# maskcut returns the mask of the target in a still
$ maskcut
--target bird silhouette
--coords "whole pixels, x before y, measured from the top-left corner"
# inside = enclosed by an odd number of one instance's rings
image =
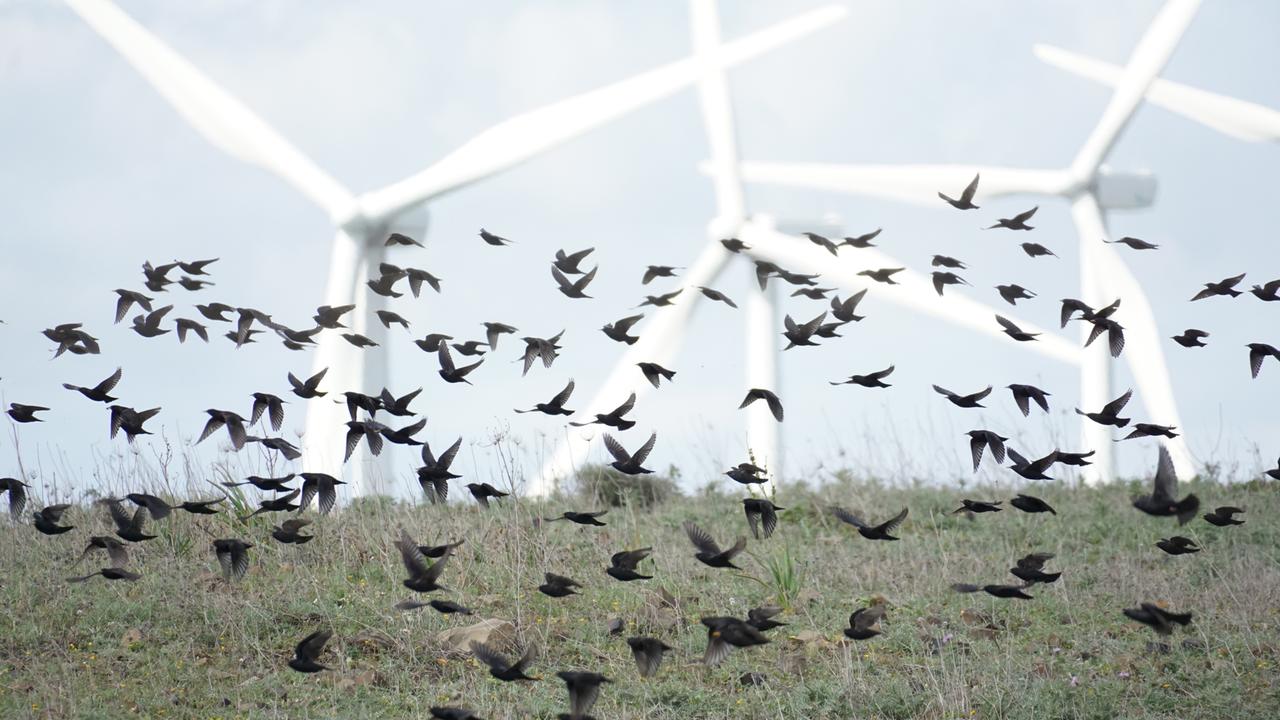
[[[551,416],[559,415],[570,416],[575,412],[564,407],[564,405],[569,399],[575,388],[575,382],[571,379],[565,387],[548,401],[544,403],[536,403],[534,407],[527,410],[516,409],[515,412],[519,413],[540,412]]]
[[[990,431],[984,430],[974,430],[967,433],[970,438],[970,448],[975,473],[978,469],[985,450],[989,449],[992,457],[998,465],[1005,461],[1006,449],[1004,442],[1009,439]]]
[[[956,514],[963,512],[970,513],[979,513],[998,512],[1002,510],[1001,505],[1003,501],[980,501],[967,499],[962,499],[962,506],[950,512]]]
[[[242,579],[247,572],[249,566],[248,551],[253,545],[238,539],[215,539],[212,545],[213,550],[221,568],[224,579],[228,582]]]
[[[322,397],[328,393],[318,390],[319,385],[329,369],[325,368],[310,377],[304,382],[295,377],[292,373],[288,373],[288,380],[292,388],[292,392],[299,397],[306,399]]]
[[[441,378],[450,383],[472,383],[465,377],[483,363],[483,359],[472,364],[458,368],[454,363],[448,349],[448,344],[441,342],[437,353],[440,366],[439,374]]]
[[[421,452],[423,466],[417,469],[418,480],[431,504],[440,504],[447,500],[449,487],[448,481],[462,476],[452,473],[450,468],[460,449],[463,438],[459,437],[438,459],[432,453],[429,444],[424,442]]]
[[[1012,462],[1011,469],[1020,476],[1032,480],[1053,480],[1045,474],[1058,460],[1059,455],[1056,450],[1034,461],[1028,460],[1012,448],[1007,448],[1007,453]]]
[[[502,246],[511,244],[512,241],[504,237],[499,236],[489,232],[485,228],[480,228],[479,235],[484,242],[492,246]]]
[[[965,583],[955,583],[950,586],[952,590],[961,593],[972,593],[980,591],[1001,599],[1019,599],[1030,600],[1034,598],[1023,591],[1028,585],[1012,585],[992,584],[980,585]]]
[[[844,237],[843,241],[840,245],[845,245],[860,249],[876,247],[871,241],[881,234],[883,228],[878,228],[875,230],[861,235],[849,237]]]
[[[122,368],[117,368],[115,372],[109,377],[90,388],[65,383],[61,385],[66,389],[78,391],[86,398],[94,402],[111,403],[118,399],[109,395],[122,378]]]
[[[301,534],[300,530],[313,522],[305,518],[291,518],[283,522],[278,526],[273,526],[272,537],[283,544],[304,544],[314,538],[314,536]]]
[[[1025,242],[1020,244],[1020,246],[1027,256],[1033,258],[1047,256],[1058,257],[1053,251],[1041,244],[1032,242]]]
[[[578,594],[573,588],[582,588],[581,584],[574,580],[565,576],[548,572],[544,574],[545,582],[538,587],[539,592],[551,597],[559,598],[571,595]]]
[[[664,379],[671,382],[676,372],[665,368],[656,363],[646,362],[641,362],[636,364],[640,369],[648,381],[656,388],[660,387],[660,380]]]
[[[1127,608],[1122,611],[1125,616],[1135,621],[1150,627],[1159,635],[1168,636],[1173,632],[1175,625],[1187,626],[1192,622],[1192,613],[1175,613],[1164,609],[1155,604],[1143,602],[1139,608]]]
[[[567,716],[568,720],[584,720],[590,717],[588,714],[598,699],[602,684],[613,682],[602,674],[593,672],[582,672],[560,671],[556,676],[565,681],[570,701],[570,712]]]
[[[905,508],[894,517],[878,525],[871,525],[865,522],[859,517],[841,507],[835,506],[829,509],[836,518],[855,527],[861,536],[871,540],[881,540],[890,541],[900,539],[891,535],[906,518],[909,510]]]
[[[533,649],[528,647],[520,659],[514,662],[485,643],[472,641],[470,648],[475,657],[490,668],[489,672],[494,678],[504,681],[536,681],[542,678],[526,675],[526,670],[533,659]]]
[[[840,382],[829,382],[829,384],[834,385],[854,384],[869,388],[887,388],[893,386],[882,381],[895,371],[895,366],[892,365],[887,368],[873,373],[862,375],[851,375],[847,380]]]
[[[1017,284],[996,285],[995,286],[1002,298],[1012,306],[1016,306],[1017,299],[1030,299],[1036,297],[1036,294]]]
[[[58,535],[73,530],[76,526],[58,524],[64,514],[71,506],[70,504],[53,504],[32,513],[33,525],[37,531],[45,535]],[[2,485],[5,479],[0,479]]]
[[[326,630],[317,630],[307,636],[296,645],[293,658],[288,661],[288,666],[298,672],[307,673],[315,673],[329,668],[317,662],[317,659],[323,651],[327,643],[332,636],[332,631]]]
[[[1244,520],[1234,518],[1234,515],[1244,513],[1244,510],[1238,507],[1230,506],[1221,506],[1216,508],[1211,512],[1202,516],[1206,521],[1216,526],[1222,527],[1245,524]]]
[[[1249,357],[1249,361],[1252,378],[1256,379],[1261,371],[1263,362],[1268,356],[1280,362],[1280,350],[1271,345],[1260,343],[1251,343],[1246,346],[1250,349]]]
[[[610,565],[606,570],[607,574],[618,580],[626,582],[631,581],[652,579],[652,575],[643,575],[637,572],[638,563],[651,555],[652,551],[651,546],[634,550],[621,551],[612,555],[610,561]]]
[[[980,401],[988,396],[993,390],[992,386],[988,386],[983,390],[967,395],[960,395],[937,385],[933,385],[933,390],[947,398],[950,402],[958,407],[968,409],[986,407],[981,405]]]
[[[733,546],[727,549],[722,549],[706,531],[690,521],[686,521],[683,526],[687,536],[697,551],[695,555],[696,559],[710,567],[741,569],[732,563],[733,558],[745,549],[747,542],[745,537],[739,537]]]
[[[576,427],[580,427],[593,424],[601,424],[624,431],[634,426],[635,422],[623,417],[633,409],[637,395],[633,392],[624,402],[609,413],[595,413],[595,420],[586,423],[570,422],[569,424]]]
[[[716,667],[726,658],[734,647],[742,648],[766,644],[770,641],[757,629],[746,622],[737,618],[722,616],[701,617],[700,622],[708,628],[708,641],[702,662],[709,667]]]
[[[562,249],[558,249],[555,255],[554,266],[566,275],[573,274],[583,274],[579,267],[582,261],[595,250],[592,248],[586,249],[572,253],[567,253]]]
[[[747,393],[738,409],[744,409],[753,403],[758,400],[764,400],[768,406],[771,413],[777,422],[783,422],[784,412],[782,404],[779,398],[773,391],[760,388],[751,388]]]
[[[1076,407],[1075,412],[1099,424],[1118,427],[1126,427],[1131,419],[1118,416],[1132,397],[1132,388],[1118,397],[1104,405],[1102,409],[1096,412],[1085,412]]]
[[[601,328],[602,332],[611,339],[631,345],[638,341],[639,337],[635,336],[629,334],[631,328],[643,318],[644,314],[636,314],[605,325]]]
[[[1131,427],[1129,434],[1119,440],[1115,440],[1118,442],[1131,439],[1149,437],[1164,437],[1172,439],[1179,436],[1175,431],[1177,426],[1165,426],[1149,423],[1134,423]]]
[[[838,296],[831,299],[831,315],[838,320],[842,322],[854,322],[861,321],[866,316],[860,316],[856,314],[856,309],[866,294],[868,290],[864,289],[842,301]]]
[[[886,284],[894,285],[899,284],[892,278],[896,273],[901,272],[906,268],[880,268],[882,269],[860,271],[857,275],[870,277],[874,281]]]
[[[1250,291],[1254,296],[1263,301],[1268,302],[1280,301],[1280,279],[1276,279],[1268,282],[1263,285],[1253,285]]]
[[[598,519],[606,514],[608,510],[590,512],[564,511],[561,516],[553,518],[543,518],[543,522],[554,522],[560,520],[567,520],[576,524],[603,527],[607,525]]]
[[[1010,500],[1010,505],[1027,513],[1040,513],[1047,512],[1056,516],[1056,511],[1046,502],[1036,497],[1019,493],[1017,496]]]
[[[626,641],[631,650],[640,677],[645,678],[651,677],[657,673],[663,659],[664,653],[674,648],[655,638],[643,637],[630,637]]]
[[[110,415],[110,437],[115,438],[119,431],[124,431],[129,442],[132,443],[138,435],[152,434],[144,428],[144,423],[152,418],[160,412],[160,408],[154,408],[142,411],[137,411],[132,408],[120,405],[109,405]]]
[[[415,246],[421,248],[425,247],[421,242],[401,233],[394,232],[389,234],[384,244],[385,247],[400,246]]]
[[[1020,342],[1034,341],[1040,333],[1031,333],[1024,331],[1014,323],[1001,315],[996,315],[996,320],[1002,327],[1004,333],[1013,339]]]
[[[1244,272],[1236,276],[1230,277],[1214,282],[1204,283],[1204,288],[1191,298],[1191,302],[1217,296],[1223,296],[1238,297],[1243,292],[1233,289],[1243,280],[1246,275]]]
[[[939,296],[943,296],[945,286],[962,284],[969,285],[969,283],[961,277],[954,273],[949,271],[934,271],[932,274],[932,283],[934,288]]]
[[[298,474],[303,480],[298,512],[302,512],[308,508],[313,499],[318,497],[318,512],[322,515],[326,515],[331,512],[336,502],[336,487],[347,483],[328,474],[315,472],[304,472]]]
[[[759,498],[743,498],[744,512],[753,537],[758,540],[771,537],[777,527],[777,511],[786,509],[775,505],[769,499]]]
[[[679,269],[672,266],[656,265],[649,265],[643,274],[642,279],[642,284],[647,285],[654,279],[660,277],[676,277],[675,269]]]
[[[974,178],[962,191],[958,199],[954,199],[938,191],[939,197],[953,207],[962,210],[977,209],[981,207],[972,203],[977,190],[980,178],[980,174],[975,174]]]
[[[644,468],[643,464],[652,450],[656,442],[657,435],[654,431],[648,440],[634,453],[630,453],[611,435],[607,433],[604,436],[604,445],[614,460],[611,464],[613,468],[625,474],[633,475],[653,473],[652,470]]]
[[[1030,410],[1030,402],[1034,401],[1045,412],[1049,412],[1048,399],[1049,393],[1032,385],[1020,384],[1012,384],[1005,387],[1011,391],[1011,393],[1019,409],[1024,416],[1029,416]]]
[[[1156,547],[1167,554],[1172,555],[1194,554],[1200,552],[1201,548],[1192,540],[1183,536],[1173,536],[1169,538],[1163,539],[1156,542]]]
[[[594,280],[599,266],[582,275],[571,280],[555,266],[551,267],[551,273],[557,284],[558,290],[567,297],[574,299],[590,299],[592,296],[586,294],[585,289]]]
[[[1053,573],[1044,572],[1044,567],[1047,562],[1055,557],[1054,553],[1039,552],[1029,554],[1016,561],[1016,566],[1010,569],[1010,573],[1021,580],[1029,586],[1038,583],[1048,584],[1056,582],[1061,577],[1061,572]]]
[[[1114,244],[1122,244],[1134,250],[1154,250],[1159,248],[1159,246],[1137,238],[1127,236],[1116,240],[1109,240],[1103,239],[1103,243]]]
[[[29,485],[13,477],[0,478],[0,493],[8,492],[9,512],[12,519],[18,519],[27,505],[27,489]]]
[[[810,232],[801,233],[814,244],[824,248],[834,256],[838,256],[839,245],[825,236]]]
[[[486,482],[484,483],[468,483],[466,486],[470,493],[481,507],[488,508],[491,499],[495,500],[509,495],[510,493],[500,491],[490,484]]]
[[[7,413],[16,423],[24,423],[43,422],[44,418],[36,417],[36,413],[49,411],[48,407],[15,403],[10,403]]]
[[[1179,335],[1172,336],[1172,339],[1184,348],[1200,347],[1204,347],[1207,345],[1202,341],[1211,334],[1199,329],[1190,328],[1185,330]]]
[[[850,639],[859,640],[866,640],[881,634],[880,630],[876,629],[877,624],[883,619],[886,609],[884,604],[876,603],[866,607],[857,609],[849,616],[848,627],[843,629],[843,634]]]
[[[1014,230],[1024,230],[1028,231],[1034,229],[1033,226],[1026,225],[1026,221],[1033,217],[1038,210],[1038,206],[1032,207],[1032,209],[1019,213],[1011,218],[1001,218],[993,225],[985,229],[991,229],[1002,228]]]
[[[401,528],[396,545],[401,555],[401,559],[409,577],[402,582],[403,586],[416,592],[425,593],[448,589],[438,583],[451,555],[448,551],[435,562],[428,566],[425,562],[417,544],[407,531]]]
[[[1170,456],[1165,444],[1160,444],[1157,467],[1153,482],[1152,494],[1135,497],[1132,502],[1133,506],[1147,514],[1160,517],[1176,516],[1181,526],[1194,517],[1199,507],[1199,500],[1193,493],[1180,500],[1176,498],[1178,479]]]
[[[645,296],[645,300],[635,307],[651,306],[660,307],[665,307],[674,304],[674,299],[683,292],[683,288],[669,293],[656,296]]]
[[[731,299],[720,291],[704,286],[697,286],[700,292],[706,297],[711,300],[721,302],[733,308],[738,308],[738,305]]]
[[[293,490],[282,496],[259,501],[259,507],[252,513],[239,519],[243,522],[259,514],[266,512],[290,512],[300,509],[299,505],[293,504],[293,500],[297,498],[301,492],[300,488]]]

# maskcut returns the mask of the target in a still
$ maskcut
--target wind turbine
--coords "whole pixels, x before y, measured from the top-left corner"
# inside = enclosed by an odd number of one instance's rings
[[[902,266],[897,260],[874,248],[858,250],[858,266],[846,257],[833,259],[826,251],[800,238],[779,231],[769,215],[747,215],[740,171],[732,107],[722,63],[715,62],[720,30],[714,0],[692,0],[691,20],[695,51],[702,68],[698,88],[711,154],[708,170],[715,190],[717,212],[706,228],[707,244],[683,276],[675,304],[659,309],[641,330],[636,344],[629,346],[600,389],[580,411],[586,418],[617,405],[632,392],[641,397],[650,386],[635,370],[635,363],[643,361],[666,364],[678,353],[686,327],[701,296],[697,287],[712,285],[734,256],[718,241],[736,236],[751,246],[746,252],[754,259],[772,262],[791,271],[822,275],[824,282],[850,290],[866,285],[856,271],[866,267]],[[901,285],[868,297],[885,300],[956,323],[983,334],[1004,339],[992,317],[999,312],[987,304],[956,294],[938,298],[928,277],[907,269],[894,277]],[[746,304],[746,387],[778,390],[778,326],[775,291],[777,279],[761,290],[753,278]],[[761,402],[747,408],[747,447],[754,463],[766,469],[768,477],[778,477],[782,472],[778,425]],[[541,496],[552,492],[561,478],[571,477],[595,440],[595,433],[569,432],[550,456],[528,492]],[[1029,331],[1043,333],[1039,342],[1020,344],[1023,348],[1063,362],[1078,364],[1083,356],[1078,346],[1000,310]]]
[[[326,212],[337,229],[332,243],[324,303],[332,306],[357,305],[350,317],[351,330],[381,341],[381,326],[375,317],[383,298],[362,291],[362,281],[384,260],[387,233],[409,213],[437,197],[507,169],[631,111],[669,95],[697,80],[704,62],[688,58],[512,118],[487,129],[419,173],[380,189],[356,196],[309,159],[259,117],[108,0],[67,0],[68,5],[108,42],[210,143],[232,156],[278,175]],[[329,368],[323,385],[333,390],[356,390],[376,394],[387,382],[386,346],[363,351],[350,346],[339,334],[320,333],[314,371]],[[732,66],[833,23],[847,13],[842,7],[828,5],[718,47],[715,61]],[[345,410],[340,404],[318,401],[308,403],[303,464],[307,471],[341,473]],[[355,495],[381,490],[374,484],[390,480],[389,473],[374,473],[356,463],[346,473]]]
[[[963,186],[976,172],[981,172],[980,196],[988,198],[1012,194],[1031,194],[1063,197],[1071,202],[1071,211],[1080,241],[1080,273],[1083,301],[1098,308],[1118,296],[1124,299],[1121,313],[1127,325],[1125,354],[1151,422],[1182,428],[1153,313],[1143,290],[1113,247],[1100,241],[1108,236],[1104,210],[1149,206],[1154,199],[1155,179],[1148,173],[1115,173],[1102,164],[1159,72],[1165,65],[1199,6],[1199,0],[1169,0],[1153,20],[1116,82],[1116,89],[1100,120],[1068,167],[1055,170],[1036,170],[989,167],[932,165],[864,166],[746,162],[741,169],[746,181],[794,186],[932,204],[937,204],[934,193],[940,189]],[[1110,360],[1103,346],[1087,348],[1081,370],[1081,407],[1096,408],[1110,400]],[[1084,446],[1098,452],[1085,480],[1108,482],[1114,478],[1109,430],[1092,422],[1082,422]],[[1195,471],[1183,436],[1167,442],[1176,470],[1180,478],[1190,478]]]
[[[1146,99],[1151,103],[1208,126],[1224,134],[1250,142],[1280,142],[1280,112],[1261,105],[1214,93],[1157,77],[1146,91]],[[1046,44],[1036,44],[1032,50],[1040,60],[1055,67],[1102,84],[1114,87],[1122,76],[1123,68]]]

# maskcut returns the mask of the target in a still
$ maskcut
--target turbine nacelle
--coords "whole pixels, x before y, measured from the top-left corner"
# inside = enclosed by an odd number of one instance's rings
[[[1105,210],[1116,209],[1133,209],[1150,207],[1154,202],[1158,186],[1156,178],[1150,171],[1116,171],[1103,164],[1099,169],[1092,185],[1092,190],[1100,207]]]

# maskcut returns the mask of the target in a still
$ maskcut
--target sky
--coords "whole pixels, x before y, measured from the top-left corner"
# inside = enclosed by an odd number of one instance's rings
[[[51,407],[44,424],[8,425],[0,441],[0,476],[26,472],[48,495],[91,487],[113,472],[157,459],[197,438],[209,407],[247,412],[254,390],[287,394],[286,373],[309,373],[310,356],[263,343],[236,350],[227,341],[179,345],[172,334],[148,341],[113,323],[115,287],[141,288],[140,264],[215,257],[212,289],[166,295],[188,317],[197,301],[263,308],[293,327],[304,327],[322,300],[332,229],[324,214],[280,179],[221,153],[188,126],[117,53],[60,3],[0,0],[0,191],[7,221],[0,243],[0,398]],[[572,377],[584,404],[621,354],[597,329],[665,285],[639,285],[645,264],[688,265],[702,248],[714,206],[711,184],[696,167],[709,154],[696,93],[686,89],[499,175],[431,202],[425,250],[398,251],[391,261],[425,268],[445,279],[445,293],[395,303],[413,331],[391,334],[391,388],[401,394],[422,386],[416,408],[429,418],[423,437],[439,448],[463,436],[459,473],[498,484],[533,473],[565,429],[559,419],[510,412],[551,397]],[[123,0],[121,6],[355,192],[376,189],[420,170],[484,129],[512,116],[689,55],[689,8],[683,3],[475,3]],[[970,163],[1053,169],[1067,165],[1101,113],[1110,91],[1037,62],[1030,46],[1042,41],[1122,65],[1159,6],[1158,2],[849,2],[844,22],[734,68],[729,75],[740,153],[748,160],[863,163]],[[1160,186],[1153,208],[1111,214],[1111,230],[1159,243],[1159,252],[1124,255],[1151,300],[1163,336],[1196,326],[1213,332],[1207,349],[1164,347],[1190,449],[1200,465],[1229,480],[1252,477],[1280,453],[1280,366],[1249,379],[1245,342],[1280,343],[1279,309],[1247,296],[1188,304],[1202,283],[1247,271],[1249,284],[1280,277],[1280,253],[1272,235],[1280,213],[1271,196],[1280,178],[1280,147],[1239,142],[1156,107],[1142,107],[1107,160],[1116,169],[1154,171]],[[785,479],[819,483],[840,469],[897,482],[972,483],[965,431],[989,426],[1037,454],[1078,445],[1076,370],[998,339],[978,336],[883,301],[876,286],[861,308],[869,318],[823,348],[792,350],[781,356]],[[849,235],[885,228],[877,243],[908,266],[925,272],[934,252],[968,260],[969,296],[1000,304],[993,285],[1015,281],[1040,294],[1015,311],[1042,326],[1055,327],[1059,298],[1080,296],[1075,235],[1065,201],[1015,197],[988,202],[979,219],[951,210],[795,189],[748,187],[747,208],[797,224],[835,222]],[[745,458],[743,314],[718,305],[697,309],[675,362],[676,382],[642,398],[626,444],[638,445],[651,428],[661,435],[650,465],[697,489]],[[1280,4],[1243,0],[1202,6],[1163,77],[1277,108]],[[562,358],[521,378],[510,341],[461,388],[439,381],[436,362],[409,342],[432,330],[478,340],[488,319],[543,337],[567,327]],[[108,438],[107,412],[59,385],[95,383],[122,366],[121,401],[137,408],[163,406],[156,433],[133,448]],[[994,392],[986,410],[955,409],[929,388],[934,383],[963,392],[1029,382],[1051,391],[1051,414],[1022,419],[1006,390]],[[546,267],[556,250],[592,247],[601,268],[589,302],[557,294]],[[1017,212],[1041,202],[1033,239],[1054,249],[1062,260],[1029,260],[1008,237],[977,232],[980,221]],[[735,38],[820,3],[722,2],[723,36]],[[77,320],[102,340],[102,355],[55,358],[40,329]],[[260,457],[229,458],[226,442],[210,440],[186,452],[183,473],[230,461],[246,472],[260,470]],[[1121,474],[1138,476],[1154,466],[1154,444],[1134,441],[1116,447]],[[896,365],[892,389],[831,388],[826,381]],[[729,297],[745,298],[751,268],[737,261],[715,283]],[[821,301],[784,297],[781,311],[806,320],[824,309]],[[390,457],[407,494],[416,456],[401,451]],[[482,225],[517,241],[510,248],[490,248],[475,237]],[[285,435],[303,430],[300,399],[288,406]],[[1122,361],[1113,369],[1116,394],[1133,384]],[[1009,481],[1008,470],[984,469],[978,478]]]

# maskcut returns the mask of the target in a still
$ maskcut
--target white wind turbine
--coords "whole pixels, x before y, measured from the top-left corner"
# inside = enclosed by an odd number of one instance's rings
[[[410,213],[434,198],[507,169],[631,111],[669,95],[697,80],[703,61],[688,58],[512,118],[489,128],[421,172],[384,188],[355,196],[288,142],[268,124],[108,0],[67,0],[68,5],[108,42],[209,142],[236,158],[276,174],[322,208],[335,226],[324,304],[358,306],[348,318],[353,331],[381,341],[381,325],[374,316],[384,299],[362,290],[362,281],[384,260],[386,234]],[[323,386],[331,391],[354,390],[375,394],[387,383],[386,349],[357,350],[334,332],[321,333],[313,369],[329,368]],[[730,67],[832,23],[846,15],[845,9],[828,5],[718,47],[716,60]],[[345,407],[329,401],[309,402],[303,445],[305,470],[341,473]],[[354,495],[375,492],[374,483],[390,479],[354,463],[347,473]]]
[[[600,389],[579,413],[586,418],[616,406],[632,392],[642,396],[650,387],[634,366],[639,361],[666,364],[677,354],[692,313],[701,296],[697,286],[711,286],[733,257],[718,241],[735,236],[747,243],[752,259],[772,262],[793,272],[822,275],[823,282],[851,291],[866,285],[856,272],[866,267],[902,266],[897,260],[874,248],[858,250],[856,267],[848,256],[835,257],[808,241],[779,231],[769,216],[747,216],[731,105],[723,63],[715,62],[720,33],[714,0],[692,0],[692,24],[695,52],[703,67],[698,90],[711,153],[709,168],[715,190],[717,213],[707,226],[707,244],[680,281],[681,292],[673,306],[660,308],[639,332],[639,341],[628,347]],[[1019,347],[1066,363],[1079,364],[1083,354],[1078,346],[1015,316],[958,294],[938,297],[928,276],[907,269],[894,277],[901,285],[869,294],[866,302],[889,301],[993,337],[1005,339],[992,317],[999,312],[1029,331],[1043,333],[1038,343],[1018,343]],[[762,292],[753,278],[746,303],[746,386],[775,390],[778,386],[778,339],[780,332],[774,292],[776,279]],[[552,454],[528,491],[535,496],[552,493],[560,479],[571,477],[598,434],[570,431]],[[778,424],[760,401],[747,409],[747,447],[756,464],[766,468],[770,478],[782,474]]]
[[[935,191],[961,187],[977,172],[981,172],[980,197],[1026,194],[1057,196],[1069,200],[1080,241],[1080,273],[1082,300],[1097,308],[1117,297],[1124,298],[1120,314],[1126,324],[1126,357],[1151,422],[1182,428],[1153,313],[1139,284],[1114,249],[1100,240],[1108,237],[1104,209],[1148,206],[1154,198],[1155,180],[1149,173],[1115,173],[1102,164],[1155,78],[1166,63],[1198,8],[1199,0],[1170,0],[1160,11],[1134,50],[1098,123],[1067,169],[1035,170],[994,167],[928,165],[864,166],[816,164],[742,163],[742,177],[749,182],[771,183],[939,205]],[[1094,409],[1111,399],[1110,361],[1103,343],[1085,350],[1081,376],[1081,407]],[[1086,447],[1097,451],[1096,461],[1085,475],[1086,480],[1107,482],[1114,478],[1110,434],[1106,428],[1084,420],[1081,433]],[[1178,475],[1185,479],[1195,473],[1183,436],[1167,442]]]
[[[1224,134],[1250,142],[1280,142],[1280,112],[1264,106],[1211,92],[1157,77],[1146,91],[1146,99],[1151,103],[1208,126]],[[1066,71],[1106,85],[1115,86],[1123,73],[1123,68],[1046,44],[1038,44],[1033,47],[1034,54],[1044,62]]]

